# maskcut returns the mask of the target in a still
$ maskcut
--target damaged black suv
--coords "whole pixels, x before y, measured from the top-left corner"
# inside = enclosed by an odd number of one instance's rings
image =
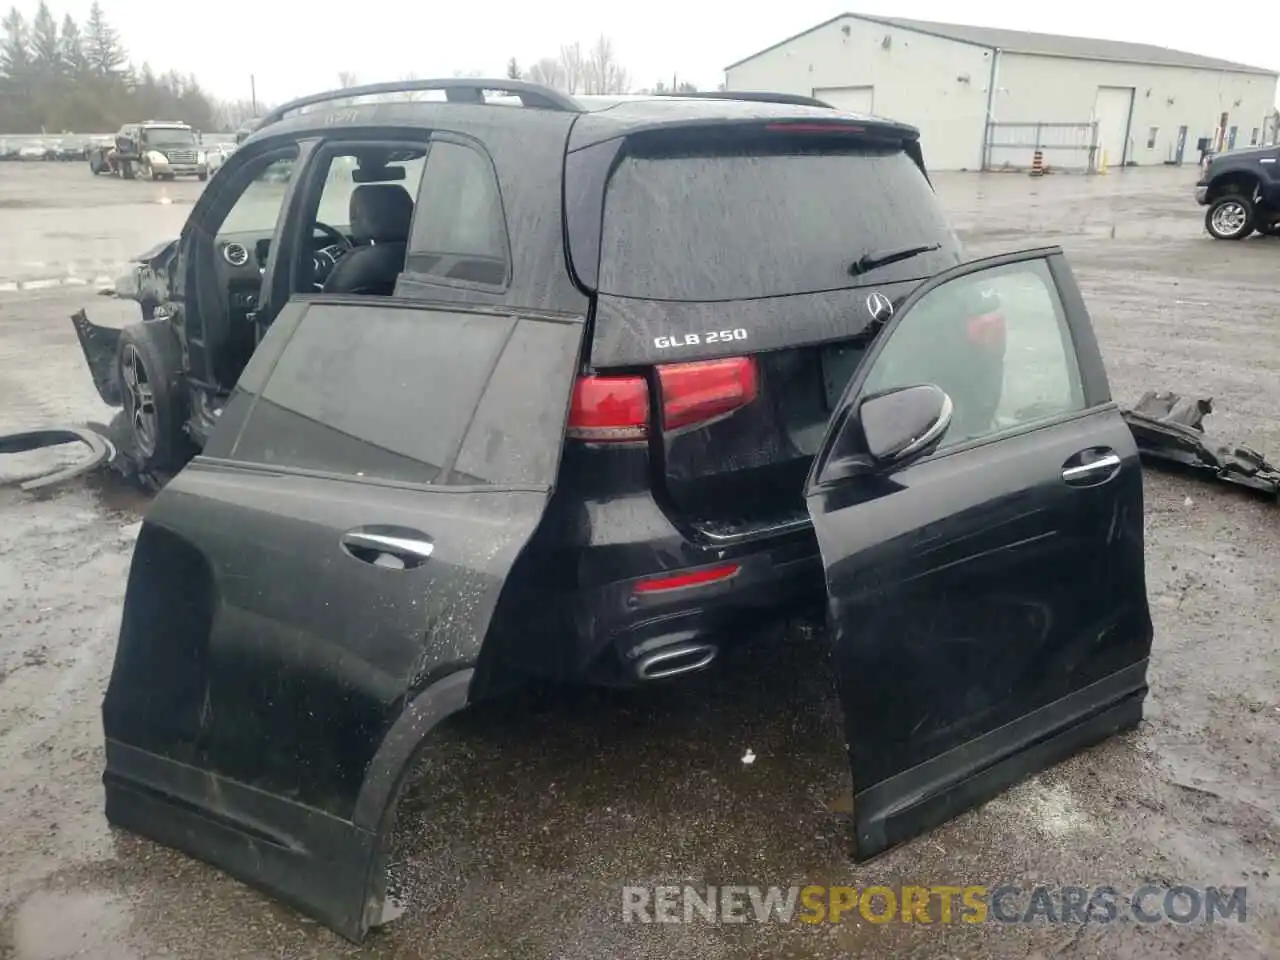
[[[1111,399],[1088,314],[1060,249],[1040,249],[967,263],[928,182],[916,129],[782,95],[573,97],[521,81],[451,80],[352,88],[303,99],[269,114],[212,179],[178,240],[152,251],[121,290],[141,302],[145,321],[118,332],[75,319],[102,398],[123,407],[129,448],[145,468],[179,470],[155,499],[138,537],[105,715],[108,818],[216,863],[359,939],[381,914],[384,846],[398,791],[420,742],[442,717],[527,675],[615,684],[660,681],[701,669],[762,619],[824,606],[830,619],[856,793],[857,852],[864,856],[899,842],[1140,717],[1151,632],[1144,585],[1141,473],[1132,434]]]

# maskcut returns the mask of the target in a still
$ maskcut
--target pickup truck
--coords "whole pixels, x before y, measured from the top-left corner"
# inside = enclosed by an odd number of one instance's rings
[[[1196,187],[1196,201],[1206,207],[1205,228],[1213,238],[1225,240],[1242,240],[1256,232],[1266,235],[1280,235],[1280,144],[1228,151],[1207,157]]]

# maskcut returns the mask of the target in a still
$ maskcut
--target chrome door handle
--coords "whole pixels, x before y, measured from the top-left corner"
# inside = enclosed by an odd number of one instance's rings
[[[1062,479],[1068,483],[1081,483],[1086,481],[1107,479],[1119,469],[1122,462],[1120,457],[1114,453],[1108,453],[1088,462],[1071,466],[1064,466],[1062,473]]]
[[[426,537],[355,530],[342,535],[341,542],[344,550],[355,559],[375,565],[397,569],[409,569],[419,566],[432,556],[435,544]]]

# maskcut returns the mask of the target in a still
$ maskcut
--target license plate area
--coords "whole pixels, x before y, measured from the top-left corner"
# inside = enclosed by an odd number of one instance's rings
[[[823,393],[826,412],[830,414],[834,412],[844,392],[866,353],[867,346],[842,344],[822,348],[820,356],[823,384]]]

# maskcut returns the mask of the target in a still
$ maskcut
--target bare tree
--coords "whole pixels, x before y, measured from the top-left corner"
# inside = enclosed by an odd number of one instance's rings
[[[583,92],[586,69],[585,59],[582,53],[580,44],[576,41],[571,44],[561,46],[559,60],[563,91],[573,94]]]
[[[397,99],[402,99],[408,101],[414,101],[421,99],[422,93],[419,91],[404,91],[397,95]],[[412,82],[418,80],[420,76],[415,72],[409,72],[402,76],[402,80],[406,82]]]
[[[560,60],[548,57],[544,57],[535,62],[526,72],[526,77],[529,81],[553,88],[567,91],[564,73]]]
[[[581,65],[583,92],[587,94],[615,94],[624,93],[629,87],[629,80],[627,72],[617,60],[612,42],[609,38],[600,35]]]
[[[339,71],[337,76],[338,80],[339,88],[344,89],[349,89],[358,85],[358,80],[356,74],[350,71]]]

